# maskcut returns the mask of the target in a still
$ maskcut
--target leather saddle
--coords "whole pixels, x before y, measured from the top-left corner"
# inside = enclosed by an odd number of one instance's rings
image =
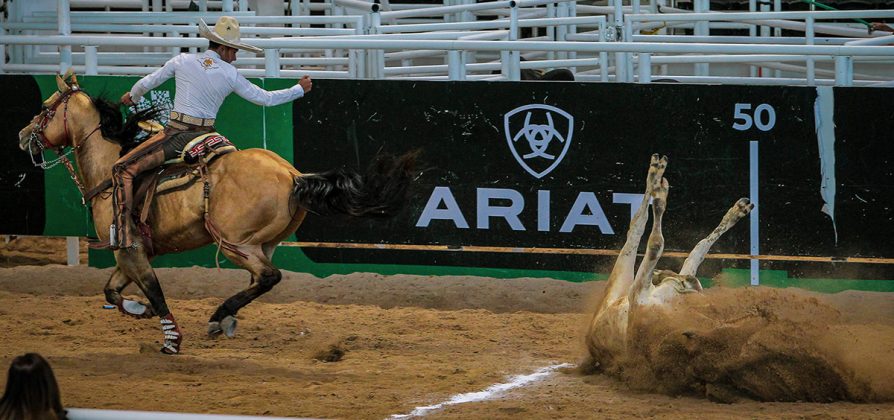
[[[132,217],[141,234],[151,243],[151,229],[148,221],[151,216],[152,203],[157,195],[187,189],[200,179],[204,179],[209,164],[220,156],[239,150],[232,143],[218,132],[210,132],[199,135],[187,143],[178,157],[169,160],[155,170],[145,172],[136,178],[134,184],[134,207]],[[163,130],[162,126],[154,121],[140,122],[140,127],[148,138]]]

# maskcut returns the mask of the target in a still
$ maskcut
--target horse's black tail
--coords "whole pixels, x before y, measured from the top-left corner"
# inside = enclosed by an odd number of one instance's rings
[[[307,174],[296,177],[293,194],[299,205],[309,211],[322,215],[347,215],[359,217],[390,217],[398,213],[405,205],[408,198],[410,185],[415,173],[419,150],[398,157],[379,155],[374,160],[363,174],[355,170],[342,168],[319,173]]]

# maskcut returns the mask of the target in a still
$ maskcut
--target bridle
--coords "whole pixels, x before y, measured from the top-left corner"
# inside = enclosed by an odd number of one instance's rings
[[[86,205],[87,191],[72,165],[68,155],[79,150],[89,139],[95,133],[102,127],[101,123],[84,137],[84,141],[64,152],[67,145],[63,142],[60,146],[55,146],[49,141],[44,133],[51,120],[55,117],[57,108],[63,104],[63,122],[64,136],[62,140],[68,140],[69,144],[73,143],[68,127],[67,120],[68,103],[71,97],[82,92],[78,86],[74,85],[64,92],[49,106],[43,105],[41,113],[37,117],[38,121],[33,126],[27,142],[27,148],[34,166],[46,170],[54,167],[61,163],[64,164],[74,182],[82,195],[82,204]],[[49,161],[44,158],[43,150],[52,150],[58,157]]]

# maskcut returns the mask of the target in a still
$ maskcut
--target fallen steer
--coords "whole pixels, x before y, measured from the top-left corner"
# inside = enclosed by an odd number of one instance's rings
[[[646,181],[646,188],[642,203],[631,221],[626,240],[610,275],[603,299],[590,325],[587,345],[597,368],[612,363],[613,358],[626,352],[631,315],[640,306],[665,306],[678,295],[702,291],[702,287],[695,275],[707,252],[719,237],[753,209],[754,205],[746,198],[739,199],[723,218],[719,226],[707,237],[698,243],[685,261],[679,274],[668,270],[654,270],[663,251],[664,241],[662,230],[662,219],[666,206],[669,184],[663,176],[667,163],[667,156],[659,157],[656,153],[652,158]],[[638,270],[634,270],[637,252],[646,225],[650,198],[654,215],[653,228],[648,240],[646,252]]]
[[[668,182],[663,176],[668,158],[653,155],[647,177],[645,194],[641,205],[631,221],[626,240],[608,280],[601,302],[589,325],[586,340],[589,357],[581,367],[584,371],[605,373],[623,380],[633,388],[656,392],[705,396],[717,401],[730,402],[743,397],[768,401],[869,401],[890,400],[893,394],[888,381],[872,373],[874,369],[859,365],[839,349],[846,349],[867,335],[840,323],[839,311],[813,297],[806,297],[802,292],[764,288],[730,289],[719,288],[704,292],[696,274],[709,249],[721,236],[755,207],[747,198],[739,199],[726,213],[718,226],[689,253],[679,273],[655,268],[664,248],[662,221],[668,195]],[[637,250],[646,226],[650,197],[654,220],[643,259],[636,269]],[[842,347],[841,336],[852,340]]]

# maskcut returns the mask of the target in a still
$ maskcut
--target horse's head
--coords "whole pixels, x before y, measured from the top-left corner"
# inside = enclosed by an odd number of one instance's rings
[[[67,146],[71,146],[73,141],[69,133],[67,124],[68,102],[71,97],[81,91],[75,75],[70,70],[63,76],[56,76],[58,90],[43,102],[40,113],[35,116],[19,133],[19,145],[21,149],[34,155],[39,153],[44,149],[51,149],[60,150]]]

